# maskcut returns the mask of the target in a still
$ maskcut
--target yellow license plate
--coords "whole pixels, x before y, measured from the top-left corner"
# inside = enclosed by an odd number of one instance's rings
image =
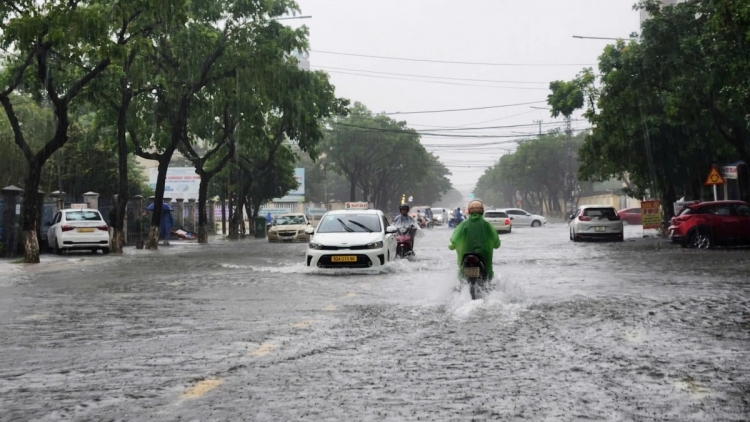
[[[94,232],[94,228],[79,228],[76,230],[80,233],[87,233]]]
[[[331,259],[332,262],[357,262],[357,257],[355,256],[333,256]]]
[[[480,268],[478,267],[467,267],[463,269],[463,273],[465,277],[473,278],[480,277]]]

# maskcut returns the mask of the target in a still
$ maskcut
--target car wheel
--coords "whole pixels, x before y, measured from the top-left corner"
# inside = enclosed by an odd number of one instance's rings
[[[110,253],[110,248],[108,247],[106,248],[102,248],[102,253],[105,254],[105,255]]]
[[[59,241],[57,239],[55,242],[56,246],[55,247],[55,252],[57,255],[61,255],[63,254],[63,250],[61,249],[59,245]]]
[[[713,245],[713,240],[710,234],[707,230],[703,229],[699,229],[694,231],[690,238],[689,243],[689,248],[702,249],[710,249]]]
[[[512,227],[509,228],[507,233],[510,234],[512,231]]]
[[[579,240],[576,236],[573,230],[571,230],[570,235],[571,240],[574,242],[578,242]]]
[[[534,220],[531,225],[533,227],[539,227],[541,226],[541,222],[537,220]]]

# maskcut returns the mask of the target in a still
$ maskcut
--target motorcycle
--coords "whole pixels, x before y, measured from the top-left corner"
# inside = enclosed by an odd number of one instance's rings
[[[454,228],[460,224],[464,219],[463,217],[459,218],[454,218],[456,217],[449,219],[448,226],[450,228]]]
[[[414,242],[414,237],[416,228],[410,227],[398,227],[396,235],[397,249],[396,254],[398,258],[408,258],[414,256],[413,246]]]
[[[472,300],[478,299],[488,290],[489,282],[484,265],[480,256],[474,253],[467,253],[462,257],[461,274],[465,280],[470,284],[470,292]]]

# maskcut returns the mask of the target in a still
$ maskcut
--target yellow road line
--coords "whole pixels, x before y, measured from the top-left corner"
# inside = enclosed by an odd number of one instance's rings
[[[274,350],[279,346],[273,341],[267,341],[262,344],[256,349],[251,352],[250,355],[256,357],[265,356]]]
[[[221,385],[225,381],[218,379],[207,379],[199,382],[193,387],[182,394],[182,398],[191,398],[189,399],[199,398],[203,396],[210,391]]]

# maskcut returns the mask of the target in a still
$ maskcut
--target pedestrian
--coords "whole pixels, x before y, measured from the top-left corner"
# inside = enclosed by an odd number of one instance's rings
[[[172,210],[166,207],[162,207],[162,211],[160,229],[160,236],[164,241],[163,245],[170,246],[169,240],[171,235],[171,229],[174,223],[172,214]]]

